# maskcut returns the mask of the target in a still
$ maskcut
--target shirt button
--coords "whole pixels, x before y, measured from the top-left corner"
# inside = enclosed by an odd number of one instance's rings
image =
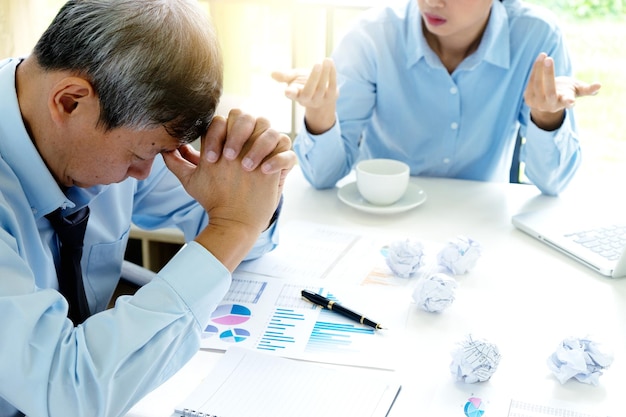
[[[458,127],[458,123],[454,122],[453,121],[450,126],[452,130],[456,130]]]
[[[457,94],[458,90],[456,87],[451,87],[449,91],[451,92],[449,93],[453,95]]]
[[[448,158],[444,158],[443,161],[444,164],[448,164],[450,163],[450,159]]]

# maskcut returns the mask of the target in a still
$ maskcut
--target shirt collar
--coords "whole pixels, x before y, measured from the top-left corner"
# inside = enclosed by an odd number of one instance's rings
[[[476,52],[466,59],[458,68],[473,69],[483,60],[497,66],[508,69],[510,65],[510,53],[508,15],[504,5],[498,1],[494,1],[492,7],[489,20],[479,47]],[[408,7],[406,23],[407,43],[407,69],[416,64],[419,60],[424,59],[432,67],[442,67],[441,61],[428,45],[423,33],[421,15],[416,1],[410,1]]]
[[[40,218],[58,208],[74,208],[76,204],[67,198],[48,169],[33,143],[23,124],[16,93],[15,84],[15,70],[22,59],[9,59],[0,62],[0,113],[0,156],[14,172],[19,182],[36,218]]]
[[[504,5],[499,1],[494,1],[492,7],[490,18],[477,54],[480,58],[494,65],[507,69],[510,67],[510,35],[508,14]]]

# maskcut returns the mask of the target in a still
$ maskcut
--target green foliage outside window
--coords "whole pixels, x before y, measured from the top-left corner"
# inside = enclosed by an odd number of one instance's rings
[[[623,178],[626,171],[626,137],[623,133],[626,128],[623,113],[623,98],[626,93],[626,84],[623,80],[623,69],[626,65],[626,47],[622,45],[622,39],[626,39],[626,0],[525,0],[545,7],[556,13],[562,27],[572,59],[575,77],[586,82],[598,81],[603,85],[597,97],[584,97],[576,101],[576,116],[583,153],[583,163],[577,178],[595,183],[594,179],[598,179],[602,182],[612,178]]]
[[[541,4],[554,11],[562,12],[570,17],[582,19],[587,19],[611,17],[618,17],[626,15],[626,0],[538,0],[529,0],[534,3]]]

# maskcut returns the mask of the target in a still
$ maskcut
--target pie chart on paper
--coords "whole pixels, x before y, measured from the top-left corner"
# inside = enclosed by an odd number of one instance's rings
[[[483,404],[481,399],[474,397],[470,397],[464,407],[465,416],[470,417],[482,417],[485,411],[484,412]]]
[[[226,305],[221,305],[216,308],[211,317],[212,321],[219,324],[229,326],[241,324],[249,320],[251,316],[251,311],[245,306],[237,304],[224,304]]]
[[[208,338],[212,337],[218,333],[218,328],[215,326],[209,324],[204,330],[201,336],[203,338]]]
[[[230,343],[239,343],[245,341],[250,336],[250,332],[244,329],[236,328],[230,329],[225,331],[220,334],[220,339],[225,342]]]

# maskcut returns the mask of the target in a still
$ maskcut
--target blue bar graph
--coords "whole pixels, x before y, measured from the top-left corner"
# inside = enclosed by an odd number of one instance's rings
[[[313,329],[305,350],[309,352],[324,352],[349,351],[357,351],[351,347],[354,337],[360,335],[374,335],[374,329],[358,326],[353,324],[329,322],[330,321],[317,321]],[[321,319],[325,314],[320,314]]]
[[[275,351],[282,350],[296,342],[295,337],[289,334],[291,330],[295,328],[298,323],[304,322],[305,318],[303,314],[299,313],[292,309],[284,308],[276,308],[260,340],[257,345],[257,350]]]

